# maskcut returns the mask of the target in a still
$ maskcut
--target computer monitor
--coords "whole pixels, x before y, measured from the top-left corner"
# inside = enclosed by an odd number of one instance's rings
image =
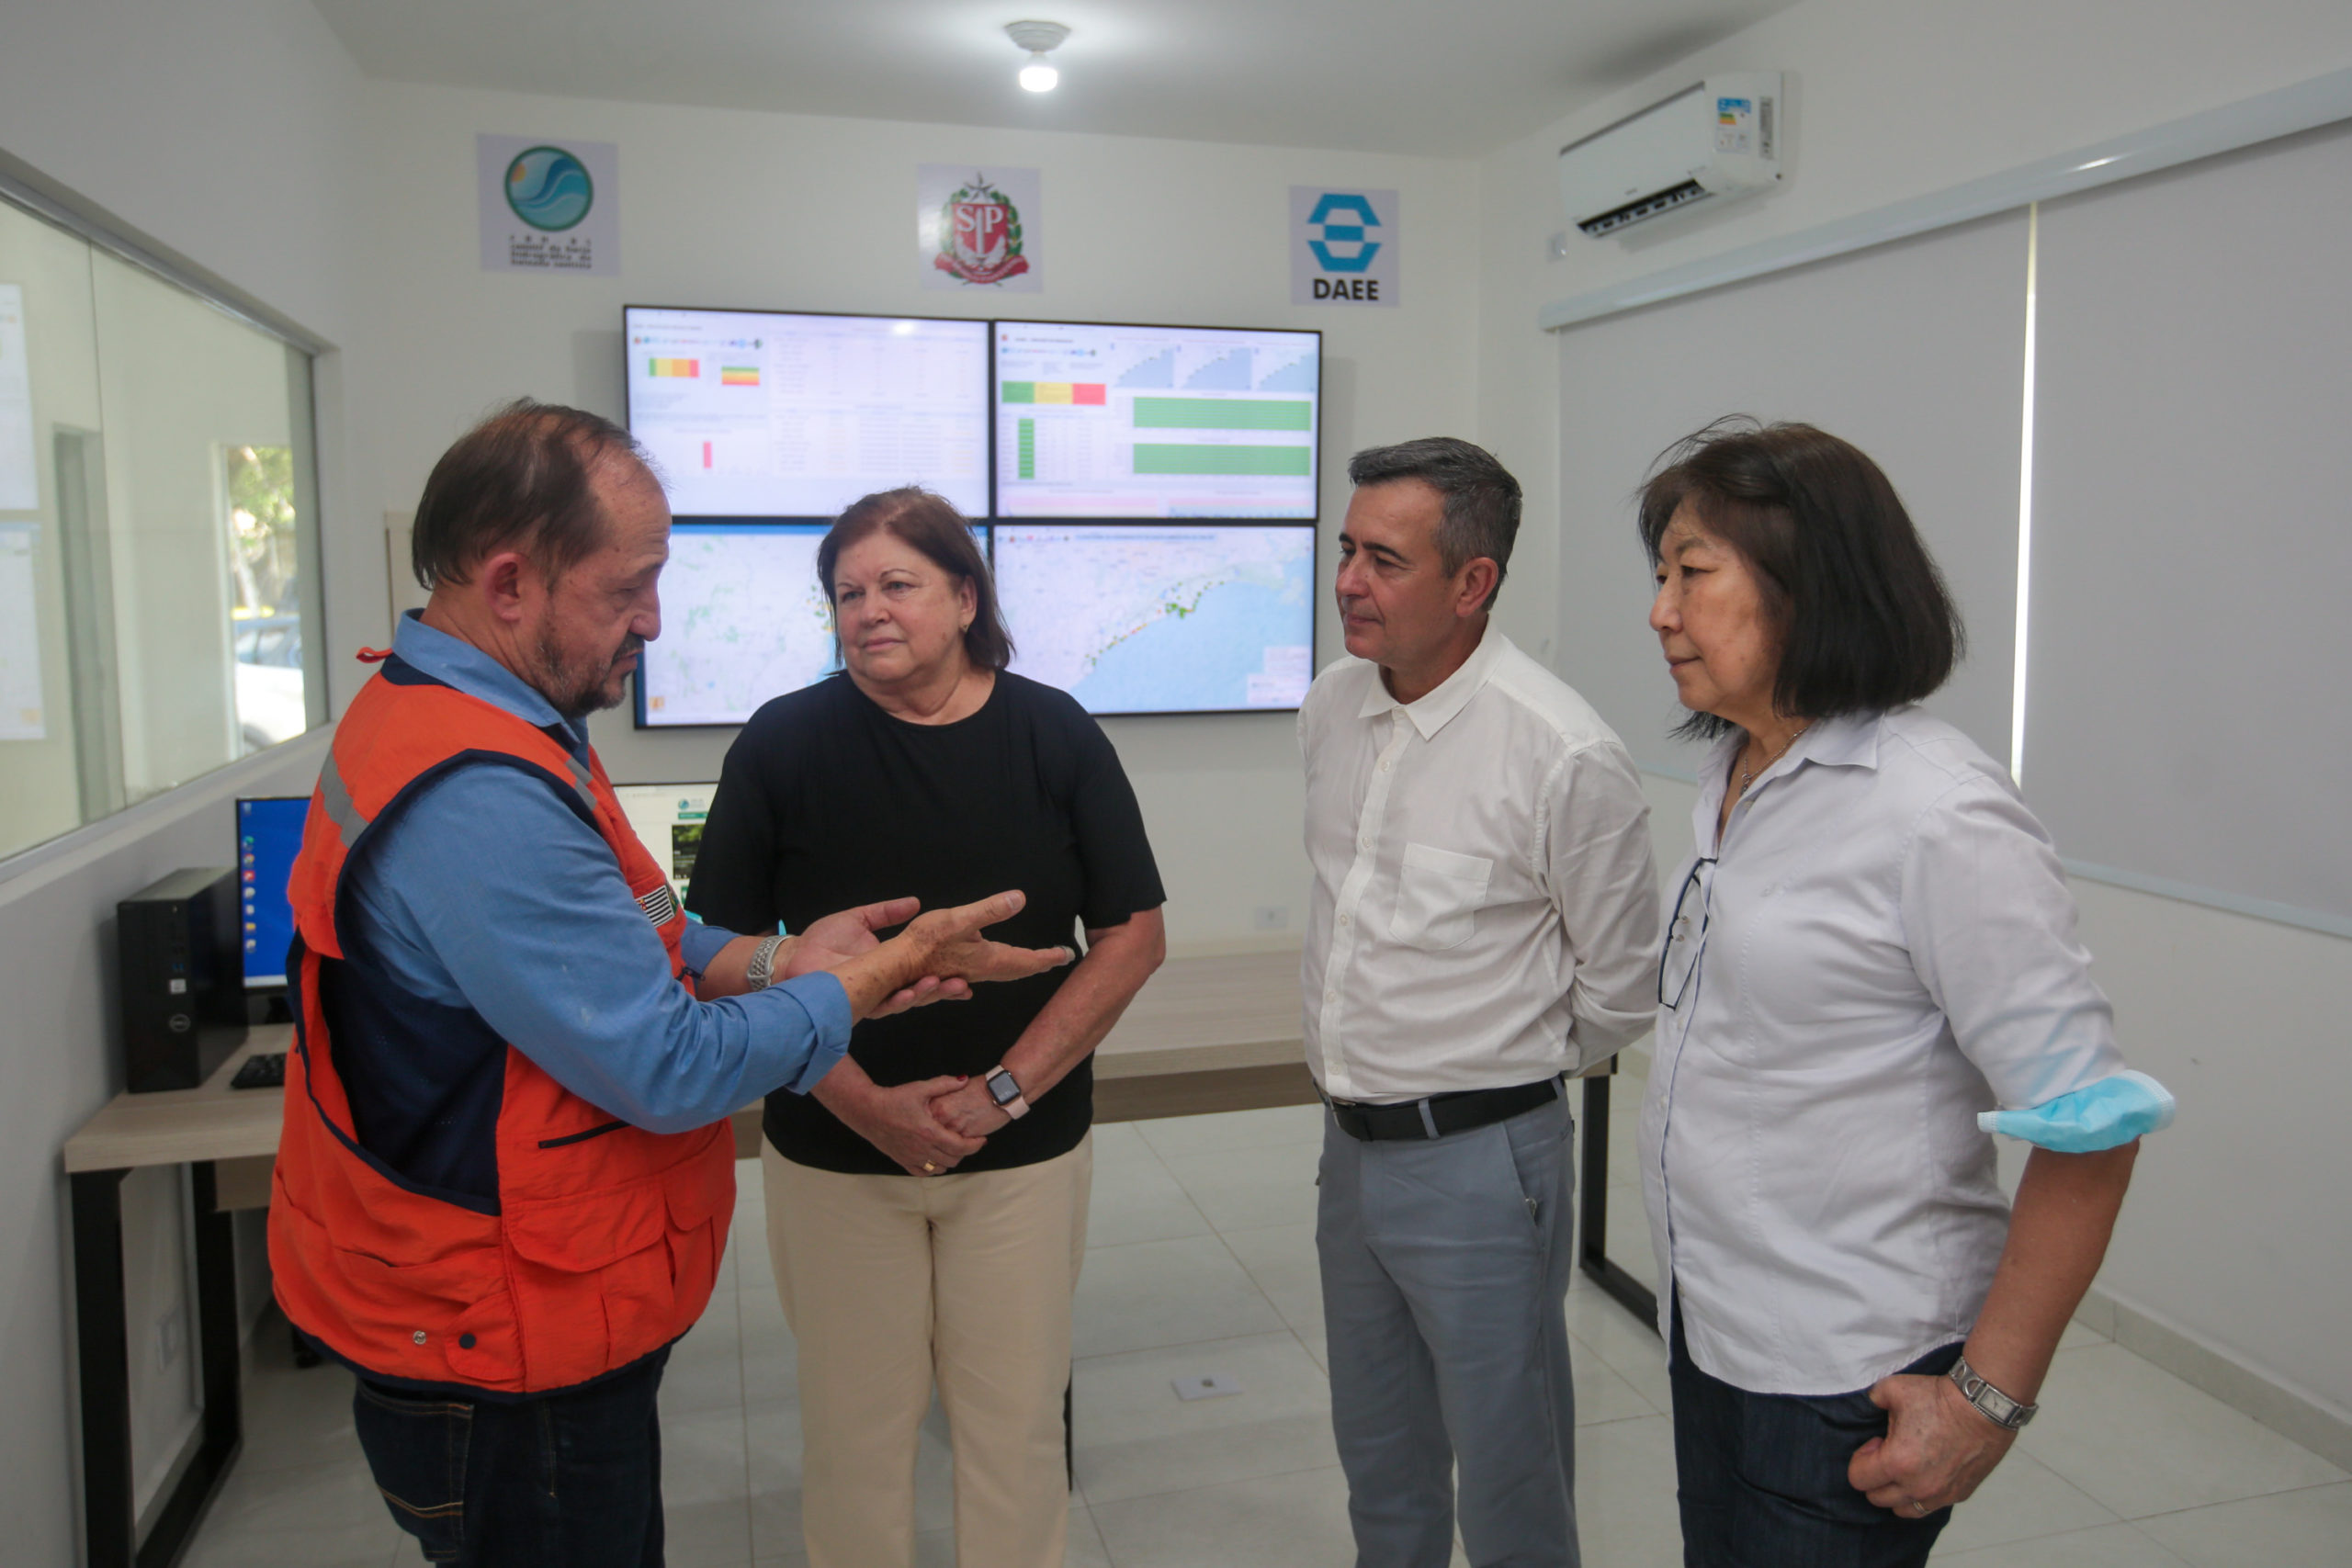
[[[1070,692],[1093,715],[1296,709],[1313,675],[1316,530],[1312,525],[1162,524],[1000,523],[994,529],[994,575],[1008,628],[1016,645],[1013,671]]]
[[[714,783],[644,784],[616,785],[616,792],[627,818],[639,839],[664,870],[680,902],[684,901],[716,787]]]
[[[818,547],[828,528],[822,524],[688,522],[673,524],[662,581],[663,632],[642,650],[636,680],[638,725],[646,728],[741,724],[766,700],[820,680],[838,666],[829,604],[815,570]]]
[[[823,524],[690,520],[673,524],[662,584],[663,634],[643,649],[635,682],[637,725],[644,728],[741,725],[768,700],[820,681],[840,668],[829,604],[817,575],[817,552],[829,525]],[[984,559],[989,552],[989,529],[973,529]]]
[[[1318,332],[998,321],[992,326],[996,516],[1000,518],[1206,518],[1314,521],[1317,517],[1321,339]]]
[[[247,991],[284,988],[288,984],[287,959],[296,931],[288,890],[293,863],[301,846],[309,796],[238,798],[235,803],[242,931]]]
[[[936,491],[971,517],[988,513],[988,323],[983,321],[628,306],[623,311],[628,429],[653,457],[675,516],[830,518],[866,493],[914,483]]]

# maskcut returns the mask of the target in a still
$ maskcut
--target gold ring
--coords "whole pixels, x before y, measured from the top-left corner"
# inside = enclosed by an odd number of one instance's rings
[[[923,1172],[930,1174],[935,1174],[938,1168],[935,1164],[927,1161],[922,1164]]]

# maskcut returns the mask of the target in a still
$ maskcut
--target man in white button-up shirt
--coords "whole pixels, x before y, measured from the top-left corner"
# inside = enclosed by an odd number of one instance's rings
[[[1315,875],[1304,959],[1306,1058],[1332,1109],[1321,1168],[1318,1227],[1336,1438],[1350,1485],[1359,1568],[1441,1568],[1450,1561],[1459,1472],[1459,1529],[1472,1563],[1572,1568],[1579,1562],[1573,1492],[1573,1393],[1562,1304],[1571,1269],[1571,1123],[1560,1076],[1603,1059],[1650,1026],[1657,908],[1643,792],[1623,744],[1581,699],[1487,624],[1518,525],[1520,487],[1487,452],[1442,437],[1358,454],[1336,588],[1350,658],[1321,672],[1299,714],[1306,772],[1306,843]]]

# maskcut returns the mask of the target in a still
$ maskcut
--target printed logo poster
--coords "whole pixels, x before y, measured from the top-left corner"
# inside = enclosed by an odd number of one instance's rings
[[[486,270],[610,276],[620,274],[616,144],[487,134],[477,135],[481,266]]]
[[[1298,305],[1393,308],[1399,303],[1400,201],[1396,190],[1292,186],[1290,196],[1292,304]]]
[[[1041,222],[1041,172],[1034,168],[928,164],[918,165],[918,262],[922,288],[929,290],[1035,293],[1042,291]]]
[[[0,282],[0,511],[33,511],[40,507],[36,448],[22,286]]]

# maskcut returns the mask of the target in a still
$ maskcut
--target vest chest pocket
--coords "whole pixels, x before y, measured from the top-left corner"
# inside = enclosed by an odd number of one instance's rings
[[[1405,847],[1390,933],[1396,941],[1427,950],[1439,951],[1458,947],[1470,938],[1494,867],[1491,860],[1446,851],[1410,841]]]

